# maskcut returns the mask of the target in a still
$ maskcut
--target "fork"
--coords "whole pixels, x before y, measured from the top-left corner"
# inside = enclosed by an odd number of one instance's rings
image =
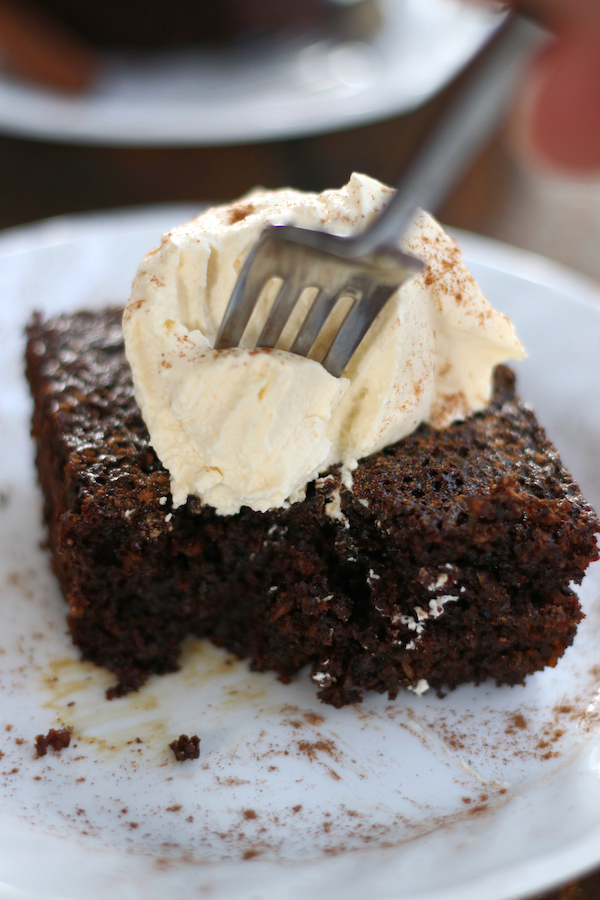
[[[331,375],[340,377],[380,311],[400,286],[423,269],[424,263],[398,249],[398,241],[413,222],[420,206],[435,210],[500,121],[527,59],[541,41],[542,29],[517,15],[509,13],[491,41],[491,47],[404,175],[389,203],[371,225],[359,234],[348,237],[287,225],[266,227],[248,255],[238,277],[215,342],[215,350],[239,346],[247,326],[266,285],[274,279],[282,281],[255,346],[274,349],[303,292],[310,287],[318,291],[290,347],[290,352],[308,357],[332,311],[343,297],[352,302],[321,362]]]

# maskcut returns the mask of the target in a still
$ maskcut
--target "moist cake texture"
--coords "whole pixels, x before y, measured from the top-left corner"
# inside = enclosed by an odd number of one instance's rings
[[[555,663],[572,641],[583,613],[570,583],[580,583],[589,562],[598,558],[595,535],[600,524],[530,410],[514,394],[514,375],[505,367],[497,368],[494,395],[488,409],[439,432],[425,425],[412,435],[359,463],[349,490],[336,467],[309,486],[305,501],[265,513],[244,508],[235,516],[219,516],[195,499],[172,511],[169,476],[152,449],[134,395],[121,332],[121,309],[61,317],[44,322],[38,316],[28,329],[27,372],[34,399],[33,431],[53,565],[68,603],[70,632],[83,657],[111,670],[118,677],[109,697],[139,688],[150,674],[177,670],[181,642],[189,635],[202,636],[244,658],[257,670],[274,670],[284,683],[308,665],[321,700],[337,706],[362,700],[364,690],[387,691],[392,699],[403,686],[419,692],[492,678],[499,684],[521,684],[527,675]]]

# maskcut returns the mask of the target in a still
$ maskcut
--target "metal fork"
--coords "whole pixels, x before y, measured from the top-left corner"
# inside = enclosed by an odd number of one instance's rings
[[[302,293],[310,286],[318,292],[290,348],[292,353],[308,356],[333,308],[345,296],[353,301],[321,363],[335,377],[341,376],[369,328],[392,294],[407,280],[422,270],[423,262],[398,250],[397,242],[411,224],[420,206],[435,210],[500,121],[527,59],[541,40],[542,29],[511,13],[493,38],[491,46],[398,185],[395,194],[377,219],[363,232],[350,238],[291,226],[267,226],[249,254],[240,273],[218,333],[215,349],[238,347],[265,286],[276,277],[282,282],[255,346],[265,348],[275,347]]]

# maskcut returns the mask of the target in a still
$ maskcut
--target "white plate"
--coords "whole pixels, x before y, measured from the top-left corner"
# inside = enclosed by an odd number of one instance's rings
[[[349,128],[413,110],[439,91],[464,66],[499,22],[497,15],[474,5],[466,6],[459,0],[381,0],[384,25],[372,40],[335,42],[316,35],[248,42],[229,51],[217,52],[205,50],[135,56],[131,54],[107,58],[104,73],[92,90],[79,97],[70,97],[0,75],[0,130],[38,138],[102,144],[163,146],[224,144],[280,139]]]
[[[65,632],[65,607],[41,549],[40,502],[28,436],[30,404],[22,373],[23,327],[35,308],[50,313],[124,300],[139,257],[190,210],[180,207],[61,219],[0,236],[1,323],[0,488],[8,500],[0,510],[0,794],[0,899],[161,900],[168,896],[316,900],[505,900],[541,890],[600,862],[600,779],[598,642],[600,635],[600,566],[592,566],[579,593],[588,616],[558,667],[530,677],[525,687],[465,686],[443,698],[402,693],[394,703],[376,695],[341,711],[319,704],[306,673],[284,687],[270,674],[256,674],[206,643],[188,644],[181,673],[152,679],[140,693],[109,703],[102,692],[113,679],[104,671],[80,662]],[[593,503],[600,506],[599,448],[600,296],[588,282],[536,257],[464,234],[459,236],[472,269],[495,304],[512,316],[531,356],[519,368],[521,394],[532,402]],[[60,720],[74,727],[74,744],[61,754],[34,759],[33,738]],[[201,735],[201,760],[177,764],[166,744],[182,732]]]

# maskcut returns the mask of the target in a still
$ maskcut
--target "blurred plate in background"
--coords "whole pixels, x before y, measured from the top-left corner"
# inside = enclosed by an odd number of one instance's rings
[[[497,13],[455,0],[380,0],[382,25],[374,36],[364,40],[336,40],[316,33],[251,40],[228,49],[108,56],[102,76],[91,90],[80,96],[64,95],[0,74],[0,131],[41,139],[109,145],[165,146],[226,144],[280,139],[334,131],[406,113],[425,103],[451,81],[483,44],[502,18]]]

